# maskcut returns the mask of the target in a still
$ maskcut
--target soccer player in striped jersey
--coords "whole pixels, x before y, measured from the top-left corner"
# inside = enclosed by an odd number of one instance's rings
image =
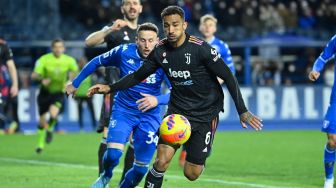
[[[159,43],[148,56],[141,67],[135,72],[124,77],[117,82],[111,85],[96,84],[90,88],[89,94],[113,92],[117,90],[124,90],[133,86],[139,83],[144,79],[159,69],[163,69],[167,75],[172,86],[171,95],[168,106],[167,115],[172,114],[180,114],[186,117],[190,121],[192,133],[189,139],[185,144],[187,153],[186,160],[184,167],[184,176],[191,181],[196,180],[201,174],[204,169],[204,165],[211,149],[218,121],[218,114],[223,110],[224,96],[222,88],[217,79],[217,76],[224,80],[233,99],[243,127],[247,129],[247,124],[256,130],[261,130],[262,126],[260,119],[247,110],[240,91],[237,81],[216,50],[204,41],[185,32],[187,25],[185,18],[183,8],[176,6],[169,6],[162,11],[161,16],[163,24],[163,28],[166,38],[160,41]],[[164,175],[176,151],[180,146],[167,143],[160,139],[157,149],[157,155],[152,168],[146,177],[145,187],[152,188],[157,188],[162,186]]]
[[[323,125],[321,131],[327,133],[327,144],[325,145],[324,154],[325,181],[324,188],[333,188],[334,180],[334,174],[333,176],[335,158],[336,146],[336,87],[335,82],[332,87],[332,90],[330,98],[330,103],[327,111],[325,115]],[[319,77],[326,63],[331,59],[335,57],[336,51],[336,36],[335,34],[327,44],[323,51],[314,63],[312,71],[309,74],[309,79],[312,81],[316,81]],[[336,78],[336,71],[335,69],[334,74]]]

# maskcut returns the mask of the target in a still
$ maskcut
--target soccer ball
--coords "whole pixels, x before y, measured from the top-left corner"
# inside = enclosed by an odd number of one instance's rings
[[[181,145],[185,143],[189,138],[191,134],[191,127],[189,122],[188,119],[183,116],[179,114],[172,114],[164,118],[160,126],[159,133],[160,131],[160,136],[164,142],[169,144],[176,145]]]

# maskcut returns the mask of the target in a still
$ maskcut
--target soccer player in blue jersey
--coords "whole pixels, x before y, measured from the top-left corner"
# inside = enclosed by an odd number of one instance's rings
[[[209,14],[205,14],[207,15],[202,16],[200,20],[200,24],[199,29],[205,41],[207,42],[220,53],[222,58],[227,65],[230,69],[233,74],[235,74],[235,69],[230,49],[226,43],[219,39],[214,35],[217,30],[217,19],[213,16]]]
[[[159,69],[144,80],[139,84],[126,90],[120,91],[116,95],[109,126],[107,141],[108,148],[104,156],[104,171],[93,185],[93,187],[105,187],[113,175],[112,171],[118,164],[126,143],[132,131],[133,133],[135,156],[135,161],[132,168],[126,173],[125,177],[120,186],[121,187],[135,187],[147,172],[149,164],[155,151],[158,140],[157,131],[161,121],[159,104],[168,104],[170,94],[161,95],[161,83],[165,80],[167,80],[163,70]],[[120,70],[120,78],[137,70],[142,65],[143,59],[147,57],[158,41],[158,29],[154,24],[148,23],[141,24],[137,31],[136,44],[126,44],[115,47],[110,51],[96,57],[90,61],[73,81],[72,83],[67,86],[67,94],[74,94],[81,82],[90,74],[100,66],[117,66]],[[169,87],[169,82],[167,81]]]
[[[324,188],[333,188],[334,180],[333,174],[335,158],[336,144],[336,85],[334,84],[332,88],[329,107],[325,116],[323,124],[321,131],[327,133],[327,138],[328,140],[324,150],[324,157],[325,177],[325,181]],[[316,60],[312,70],[309,74],[309,79],[312,81],[316,81],[319,77],[321,72],[328,61],[335,56],[336,52],[336,34],[331,39],[326,46],[324,50]]]

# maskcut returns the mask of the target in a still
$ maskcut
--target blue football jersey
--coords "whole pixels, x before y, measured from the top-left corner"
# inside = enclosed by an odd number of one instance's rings
[[[335,56],[336,52],[336,36],[335,34],[327,44],[323,51],[320,55],[316,60],[314,64],[313,69],[314,71],[321,72],[323,69],[326,63]],[[332,89],[330,100],[331,105],[332,104],[336,103],[336,87],[334,82]],[[336,65],[335,68],[334,73],[335,79],[336,77]]]
[[[120,69],[120,78],[132,73],[138,69],[142,65],[143,61],[139,54],[138,49],[136,44],[132,43],[120,45],[103,54],[100,55],[91,60],[82,70],[78,76],[73,80],[73,85],[77,88],[82,80],[90,74],[100,66],[114,66]],[[167,87],[171,87],[169,82],[163,70],[159,68],[157,71],[148,77],[139,84],[135,86],[125,90],[119,91],[115,96],[115,102],[113,108],[115,110],[125,111],[129,112],[138,113],[142,111],[139,111],[137,106],[136,101],[144,97],[140,93],[149,94],[155,96],[161,96],[161,85],[164,80],[166,81]],[[160,113],[160,107],[158,106],[148,111],[150,113]],[[159,99],[159,104],[166,104],[168,100],[164,100],[166,102],[160,103],[160,102],[164,101]]]
[[[235,69],[233,61],[231,54],[231,52],[227,44],[221,40],[215,37],[213,37],[208,43],[220,53],[222,58],[227,65],[230,69],[233,74],[235,74]]]

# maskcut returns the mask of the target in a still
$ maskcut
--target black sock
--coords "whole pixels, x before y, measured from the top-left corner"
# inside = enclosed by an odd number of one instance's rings
[[[105,139],[103,136],[102,141],[100,144],[98,152],[98,160],[99,168],[99,172],[98,176],[104,171],[103,162],[103,157],[105,153],[106,149],[107,151],[106,137]]]
[[[122,176],[120,181],[119,184],[123,181],[125,175],[128,171],[130,169],[133,167],[134,159],[134,149],[132,145],[130,144],[127,150],[124,160],[124,166]]]
[[[160,171],[156,170],[154,166],[153,167],[147,174],[145,181],[145,187],[154,188],[161,188],[163,180],[164,175],[164,171]]]

